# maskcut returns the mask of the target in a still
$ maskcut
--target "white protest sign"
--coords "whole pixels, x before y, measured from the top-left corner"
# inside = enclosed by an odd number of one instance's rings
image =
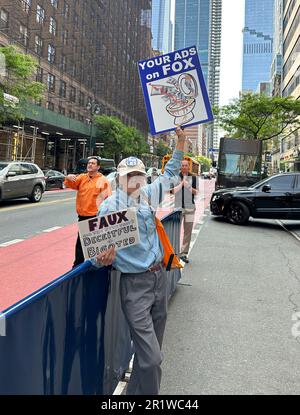
[[[138,66],[139,70],[150,128],[152,135],[163,133],[174,129],[177,125],[182,125],[186,127],[208,122],[213,120],[213,115],[206,86],[199,59],[196,46],[192,46],[184,49],[138,62]]]
[[[100,216],[83,221],[78,223],[79,233],[82,247],[85,259],[91,259],[112,246],[117,250],[136,245],[140,242],[139,232],[136,212],[136,208],[128,208],[128,209],[112,213],[104,216]]]

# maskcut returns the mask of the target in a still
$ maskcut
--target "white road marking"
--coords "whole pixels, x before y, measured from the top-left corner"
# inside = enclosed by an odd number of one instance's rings
[[[277,223],[286,231],[290,234],[296,239],[300,242],[300,238],[299,235],[292,231],[287,228],[284,224],[284,223],[279,220],[276,220]]]
[[[119,382],[113,393],[113,395],[123,395],[126,387],[128,383],[129,382],[133,367],[134,354],[133,354],[129,364],[129,368],[127,370],[125,374],[125,379]]]
[[[41,231],[47,233],[63,228],[60,226],[55,226],[57,227],[54,227]]]
[[[122,395],[122,394],[124,390],[127,385],[127,382],[123,381],[120,381],[117,386],[114,392],[113,391],[113,395]]]
[[[25,240],[23,239],[17,239],[10,241],[0,244],[0,247],[5,247],[21,242]]]

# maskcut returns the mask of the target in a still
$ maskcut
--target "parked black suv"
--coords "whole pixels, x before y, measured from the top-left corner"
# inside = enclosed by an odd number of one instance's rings
[[[261,181],[250,187],[241,187],[222,189],[214,192],[211,197],[210,206],[212,214],[225,216],[231,223],[241,225],[246,223],[250,216],[254,218],[291,219],[300,219],[300,173],[283,173],[268,178]]]

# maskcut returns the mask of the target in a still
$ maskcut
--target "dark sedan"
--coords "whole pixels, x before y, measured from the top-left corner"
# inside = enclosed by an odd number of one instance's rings
[[[44,172],[46,183],[46,190],[49,190],[54,188],[58,188],[62,189],[66,186],[64,186],[65,175],[62,173],[58,171],[54,170],[46,170]]]
[[[241,225],[247,223],[249,217],[258,218],[283,219],[300,219],[300,173],[283,173],[268,178],[261,181],[250,187],[241,187],[222,189],[214,192],[211,197],[210,206],[212,214],[225,216],[231,223]]]

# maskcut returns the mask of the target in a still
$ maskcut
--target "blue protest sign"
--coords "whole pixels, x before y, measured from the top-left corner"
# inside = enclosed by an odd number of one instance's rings
[[[154,135],[173,130],[179,125],[190,126],[214,120],[196,47],[192,46],[181,50],[142,61],[138,62],[139,70],[149,122],[151,133]]]

